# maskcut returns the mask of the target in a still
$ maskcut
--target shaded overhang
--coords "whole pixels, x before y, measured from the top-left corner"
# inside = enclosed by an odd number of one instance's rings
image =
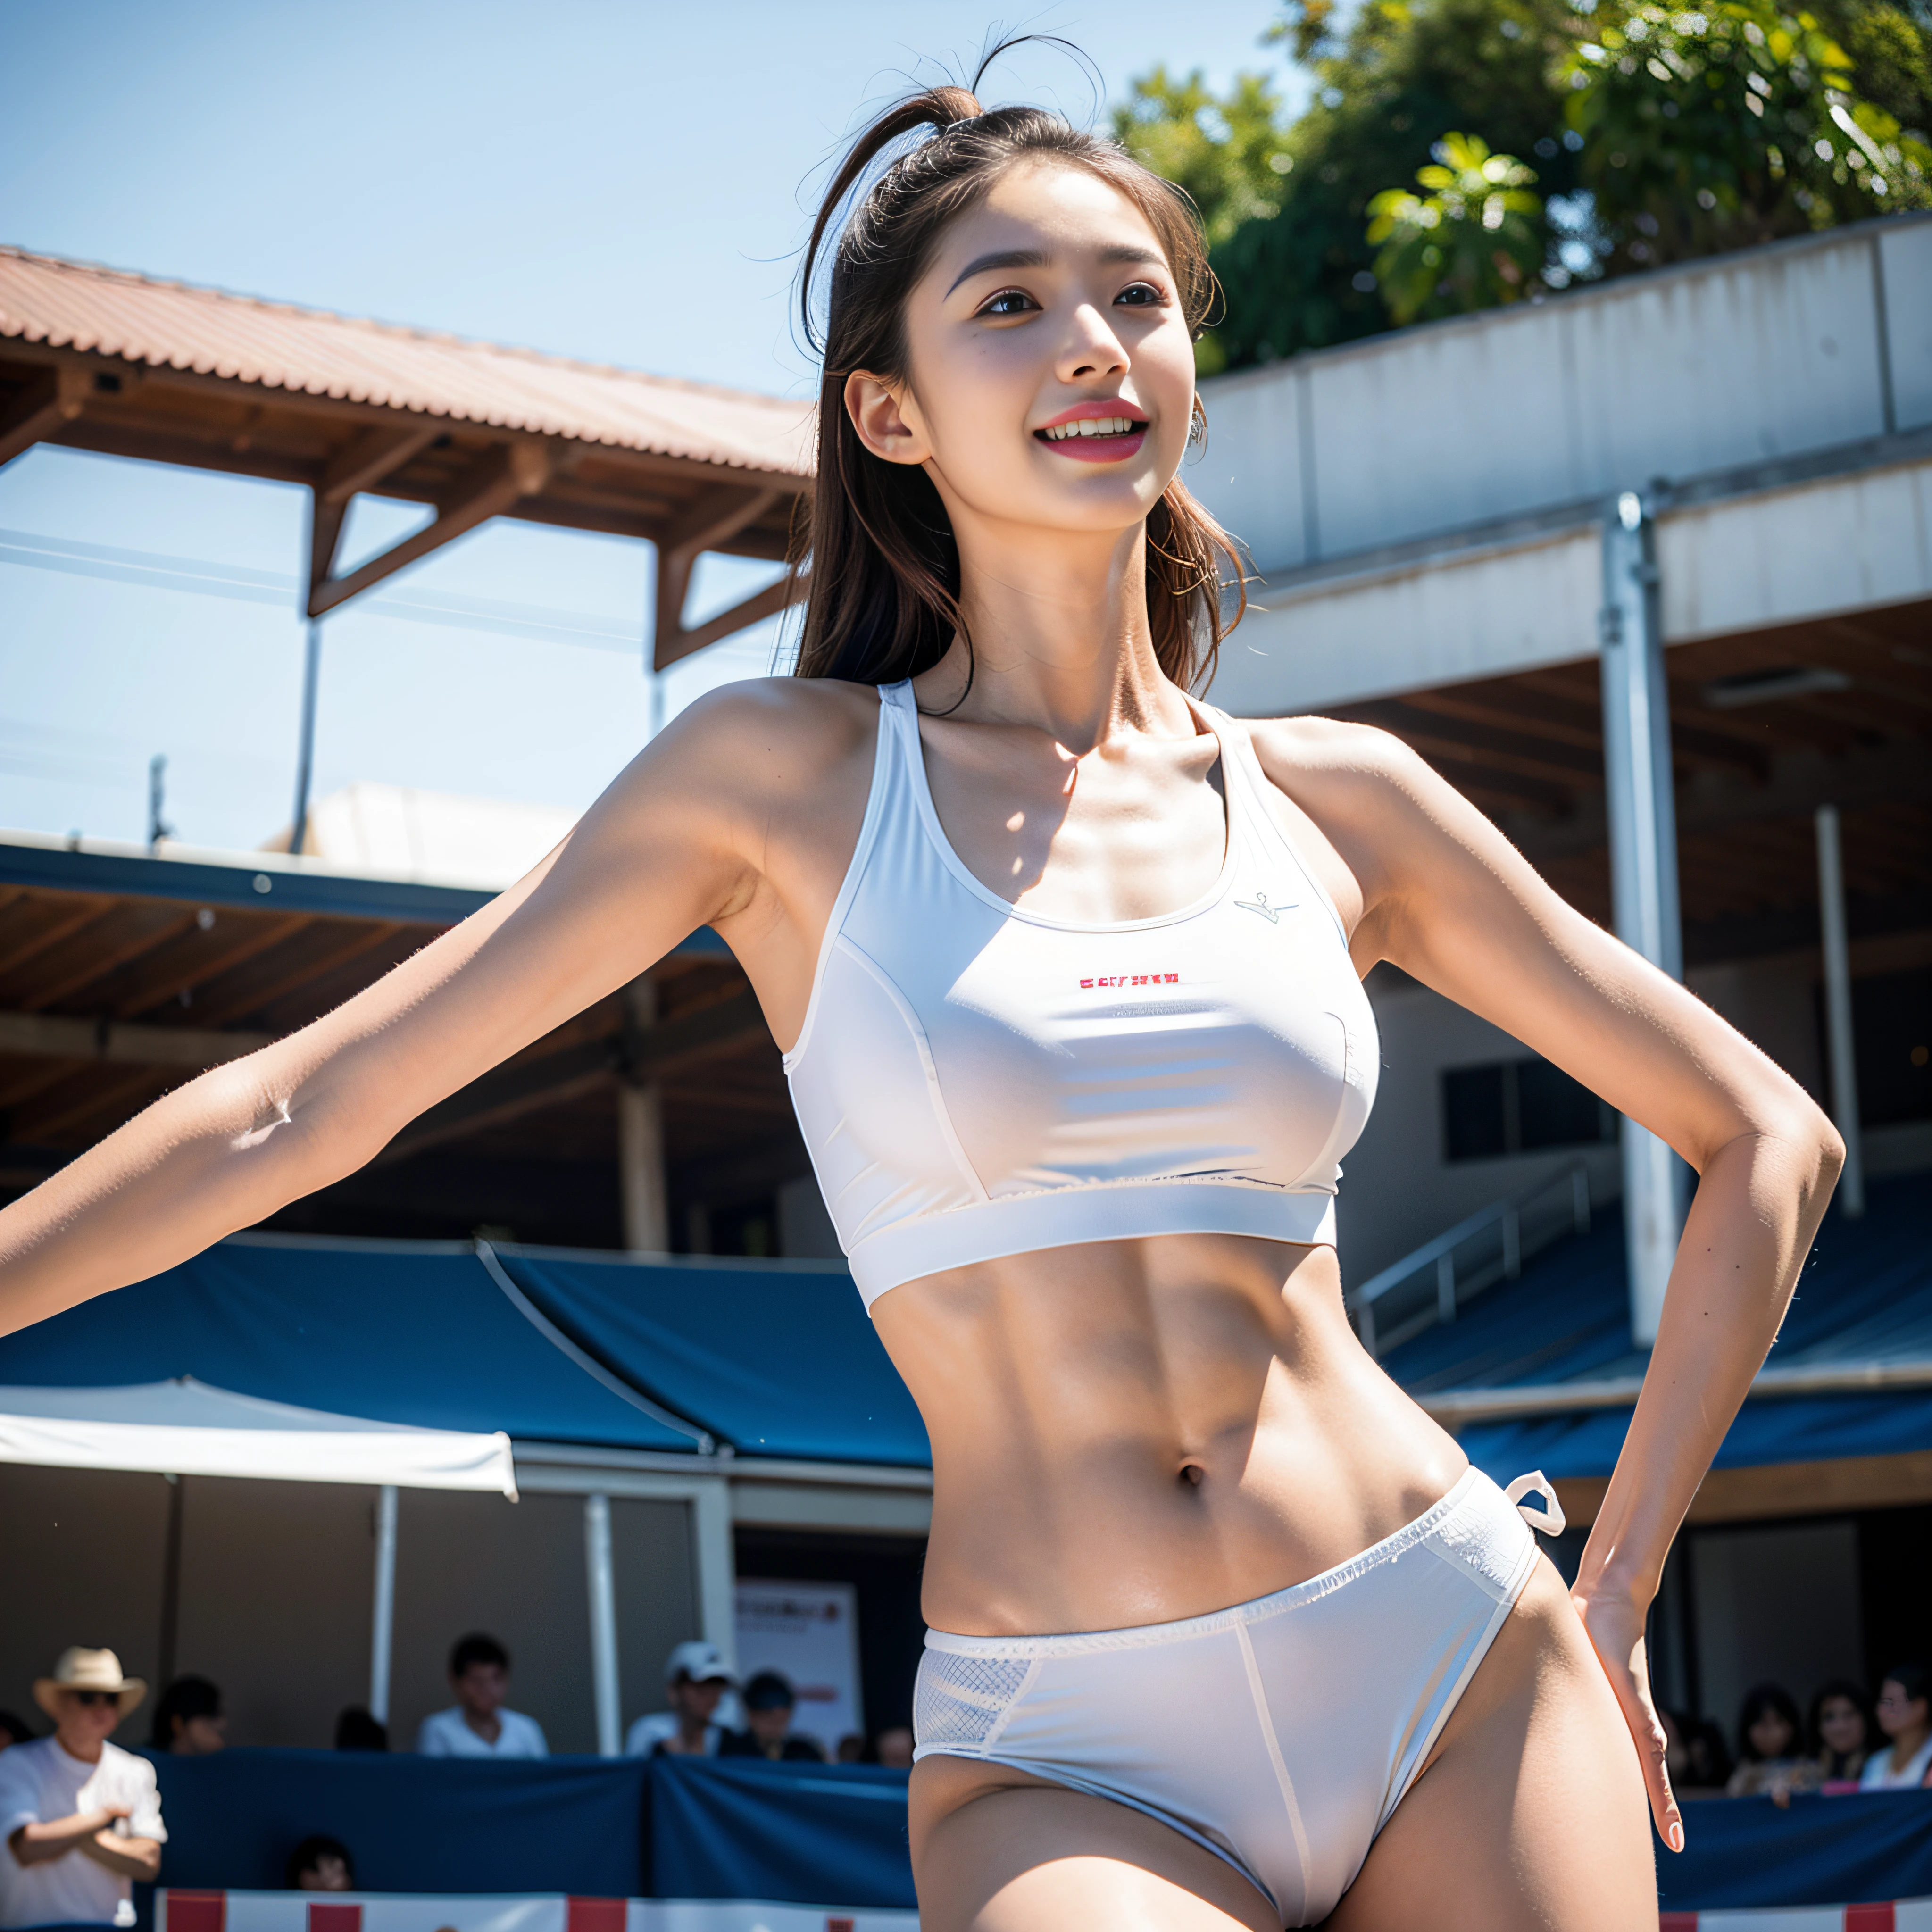
[[[786,557],[795,510],[810,486],[815,422],[809,404],[374,322],[0,247],[0,465],[39,442],[307,486],[313,506],[304,614],[316,619],[494,516],[649,540],[658,550],[655,660],[658,669],[784,608],[794,591],[782,581],[703,623],[686,628],[682,611],[695,560],[706,550],[777,562]],[[358,567],[337,574],[335,553],[351,500],[366,491],[431,506],[434,520]]]

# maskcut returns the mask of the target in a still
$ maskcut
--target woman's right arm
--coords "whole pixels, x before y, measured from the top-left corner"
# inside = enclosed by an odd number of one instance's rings
[[[363,1166],[415,1117],[644,970],[698,927],[728,917],[759,899],[772,787],[799,783],[818,719],[772,681],[727,688],[688,710],[626,770],[559,847],[516,885],[326,1016],[250,1055],[213,1069],[164,1096],[0,1214],[0,1335],[164,1270]]]

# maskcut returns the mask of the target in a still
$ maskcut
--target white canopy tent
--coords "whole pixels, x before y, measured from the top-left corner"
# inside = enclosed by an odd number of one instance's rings
[[[364,1420],[240,1395],[184,1377],[153,1383],[100,1388],[44,1386],[0,1388],[0,1462],[94,1469],[374,1485],[379,1490],[369,1709],[382,1722],[388,1720],[392,1652],[398,1491],[401,1487],[496,1492],[515,1502],[518,1496],[510,1438],[505,1432],[467,1433]]]
[[[235,1394],[184,1377],[154,1383],[108,1388],[0,1387],[0,1461],[45,1466],[242,1478],[497,1492],[517,1499],[510,1439],[502,1432],[470,1434],[361,1419]]]

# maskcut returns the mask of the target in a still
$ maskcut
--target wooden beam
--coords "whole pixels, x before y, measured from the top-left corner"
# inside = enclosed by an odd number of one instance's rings
[[[370,489],[433,442],[444,428],[439,420],[398,428],[376,426],[358,436],[328,464],[314,488],[319,501],[344,506],[356,494]]]
[[[654,665],[659,670],[718,640],[782,611],[793,602],[802,600],[809,587],[806,578],[788,572],[784,578],[692,630],[680,629],[668,640],[671,647],[668,652],[664,632],[658,632],[653,656]]]
[[[556,1104],[608,1084],[614,1078],[621,1058],[620,1043],[614,1039],[594,1040],[539,1058],[500,1067],[424,1113],[395,1137],[375,1159],[383,1166],[416,1154],[449,1140],[505,1123],[538,1108]]]
[[[81,414],[89,383],[85,370],[62,365],[36,374],[0,412],[0,467],[74,421]]]
[[[194,1068],[196,1071],[250,1054],[270,1043],[273,1035],[109,1022],[33,1013],[0,1012],[0,1053],[136,1065]]]
[[[715,640],[785,608],[787,596],[770,603],[769,591],[760,593],[693,631],[685,628],[682,615],[694,563],[705,550],[718,548],[764,514],[784,494],[775,489],[728,484],[706,490],[658,536],[652,663],[660,670]]]
[[[626,1042],[621,1035],[594,1040],[536,1058],[514,1062],[488,1073],[424,1114],[392,1141],[376,1159],[382,1163],[406,1157],[455,1137],[481,1130],[611,1083],[621,1073],[632,1079],[657,1076],[681,1064],[737,1046],[753,1036],[770,1036],[755,995],[748,988],[694,1012],[672,1017]]]
[[[340,578],[332,578],[316,585],[308,598],[308,615],[319,617],[510,507],[523,497],[540,491],[552,472],[551,458],[535,442],[520,441],[503,446],[470,470],[433,523]]]

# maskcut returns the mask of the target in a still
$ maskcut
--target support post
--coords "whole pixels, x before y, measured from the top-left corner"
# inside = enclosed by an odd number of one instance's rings
[[[1815,814],[1832,1112],[1845,1147],[1845,1160],[1836,1194],[1840,1211],[1848,1218],[1858,1218],[1864,1212],[1864,1196],[1839,813],[1835,804],[1818,806]]]
[[[1614,920],[1617,936],[1672,978],[1682,979],[1682,956],[1670,726],[1652,514],[1643,496],[1625,491],[1613,503],[1604,526],[1604,605],[1601,615],[1601,688]],[[1628,1118],[1622,1122],[1622,1156],[1631,1330],[1640,1347],[1654,1342],[1684,1216],[1684,1172],[1668,1144]]]
[[[297,772],[290,850],[295,855],[304,851],[312,777],[322,628],[320,619],[310,619],[307,626]]]
[[[735,1627],[735,1562],[728,1483],[721,1478],[700,1482],[692,1508],[700,1634],[718,1648],[729,1669],[736,1670]]]
[[[624,1246],[632,1252],[667,1253],[670,1248],[662,1120],[662,1084],[634,1071],[645,1036],[657,1019],[656,986],[649,978],[640,978],[624,990],[626,1069],[618,1089],[620,1186]]]
[[[184,1502],[184,1480],[177,1474],[170,1473],[164,1477],[168,1489],[157,1675],[160,1688],[164,1691],[177,1675]]]
[[[389,1720],[393,1642],[398,1491],[394,1485],[382,1485],[378,1491],[375,1518],[376,1543],[368,1708],[372,1718],[386,1726]]]
[[[603,1758],[614,1759],[621,1754],[621,1706],[615,1588],[609,1498],[604,1493],[592,1493],[585,1498],[585,1536],[593,1688],[598,1753]]]

